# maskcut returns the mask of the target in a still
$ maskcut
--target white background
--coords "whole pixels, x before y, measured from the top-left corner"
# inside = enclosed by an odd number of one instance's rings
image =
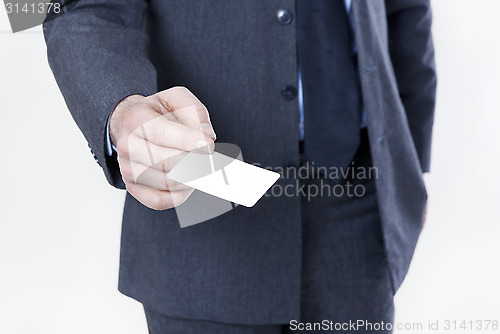
[[[81,134],[71,118],[47,64],[45,46],[40,27],[16,34],[11,33],[4,8],[0,12],[0,272],[0,333],[95,333],[148,333],[140,303],[119,294],[117,288],[120,227],[124,193],[108,186],[99,167],[94,161]],[[427,224],[422,235],[408,276],[396,297],[396,322],[423,323],[438,320],[442,328],[445,320],[500,319],[500,178],[498,168],[500,164],[500,112],[498,96],[500,91],[500,0],[434,0],[434,32],[438,71],[438,100],[434,133],[432,172],[427,181],[430,201]],[[487,331],[450,331],[483,333]],[[442,329],[433,333],[451,333]],[[410,333],[417,331],[395,331]]]

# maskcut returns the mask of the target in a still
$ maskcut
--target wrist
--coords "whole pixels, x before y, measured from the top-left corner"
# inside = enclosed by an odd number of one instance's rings
[[[109,133],[112,145],[116,146],[117,141],[121,132],[122,126],[122,120],[124,115],[129,108],[131,106],[145,98],[144,96],[140,95],[130,95],[125,98],[118,103],[112,112],[109,119]]]

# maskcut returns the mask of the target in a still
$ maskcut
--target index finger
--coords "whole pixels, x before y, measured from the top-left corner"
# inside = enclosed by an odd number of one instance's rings
[[[202,104],[200,100],[185,87],[174,87],[155,94],[151,97],[156,99],[163,108],[161,108],[162,114],[173,113],[179,122],[193,129],[200,130],[215,140],[216,136],[212,126],[207,108]]]

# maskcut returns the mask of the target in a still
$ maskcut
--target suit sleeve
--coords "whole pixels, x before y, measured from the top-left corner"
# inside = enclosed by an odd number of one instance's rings
[[[96,160],[102,168],[109,183],[118,188],[124,188],[117,162],[116,156],[107,156],[105,148],[107,118],[114,108],[123,98],[133,94],[151,95],[157,92],[156,72],[148,57],[147,49],[149,40],[144,28],[148,8],[146,0],[87,0],[73,1],[63,1],[63,9],[68,11],[64,14],[43,24],[49,63],[67,105],[74,119],[84,135]]]
[[[431,11],[430,0],[386,0],[386,7],[388,19],[389,48],[401,99],[405,108],[411,132],[419,158],[423,172],[429,172],[430,164],[432,133],[436,95],[436,75],[434,57],[434,50],[431,31],[432,15]]]

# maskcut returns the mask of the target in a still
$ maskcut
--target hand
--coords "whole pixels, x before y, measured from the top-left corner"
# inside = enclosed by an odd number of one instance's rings
[[[185,87],[174,87],[147,97],[136,95],[129,96],[117,105],[111,116],[110,123],[110,136],[117,149],[120,171],[128,192],[147,207],[157,210],[168,209],[182,204],[194,190],[170,179],[167,174],[189,151],[195,150],[206,153],[212,152],[214,148],[215,133],[211,124],[207,108]]]

